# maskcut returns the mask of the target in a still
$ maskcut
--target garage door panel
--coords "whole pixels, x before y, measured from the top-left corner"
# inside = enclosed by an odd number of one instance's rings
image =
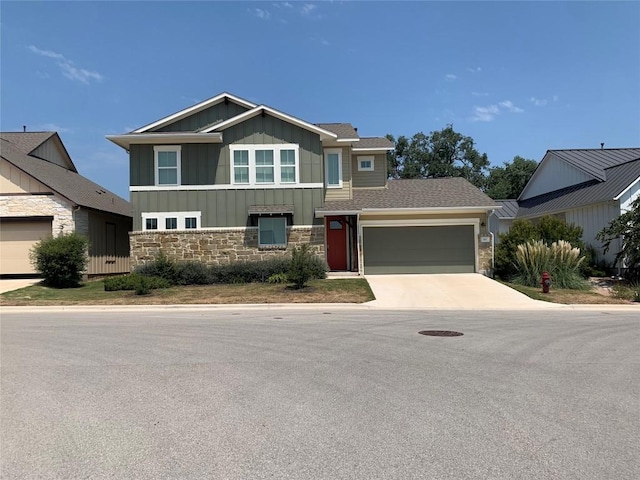
[[[456,273],[475,273],[475,246],[473,225],[462,225],[460,226],[427,226],[405,227],[363,227],[363,246],[365,274]]]
[[[29,256],[30,251],[36,243],[41,239],[50,236],[52,232],[51,221],[5,221],[0,223],[0,274],[6,275],[13,274],[31,274],[36,273],[30,261]]]

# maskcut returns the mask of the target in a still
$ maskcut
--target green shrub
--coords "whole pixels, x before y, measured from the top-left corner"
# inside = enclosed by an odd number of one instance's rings
[[[579,269],[585,257],[580,255],[580,249],[572,247],[570,243],[561,240],[548,246],[541,240],[537,240],[518,245],[516,253],[516,263],[517,273],[513,278],[513,282],[522,285],[534,287],[540,286],[542,273],[546,271],[550,274],[553,286],[557,288],[580,289],[587,289],[588,285],[581,275]]]
[[[88,245],[87,238],[75,232],[64,234],[57,237],[51,237],[38,241],[30,253],[30,258],[35,270],[41,274],[46,285],[57,288],[70,288],[79,286],[83,273],[87,269],[88,259],[87,253]]]
[[[303,244],[296,247],[292,250],[291,262],[287,274],[289,281],[293,283],[295,288],[299,289],[303,288],[308,281],[313,277],[313,268],[312,264],[314,256],[310,249],[309,244]]]
[[[190,261],[188,262],[180,262],[175,265],[175,282],[179,285],[206,285],[214,283],[213,280],[214,276],[211,267],[201,262]]]
[[[640,302],[640,282],[631,282],[627,284],[619,283],[614,284],[612,288],[612,295],[616,298],[637,302]]]
[[[569,242],[573,246],[583,249],[585,244],[581,241],[582,233],[582,228],[573,224],[568,224],[563,220],[549,216],[544,216],[535,223],[525,219],[516,219],[507,233],[500,235],[500,243],[496,244],[495,255],[495,275],[503,279],[508,279],[517,273],[516,262],[516,254],[518,246],[533,241],[540,240],[549,247],[552,243],[562,240]]]
[[[173,285],[177,284],[177,266],[176,262],[169,258],[164,252],[160,251],[153,261],[139,266],[135,270],[135,272],[143,276],[152,277],[158,277],[163,278]]]
[[[153,277],[145,276],[135,273],[114,277],[109,277],[104,280],[104,290],[107,291],[132,290],[137,290],[140,285],[146,286],[150,289],[168,288],[172,285],[167,280],[160,277]]]
[[[274,273],[267,278],[267,283],[272,284],[283,284],[288,282],[288,278],[286,274],[284,273]]]

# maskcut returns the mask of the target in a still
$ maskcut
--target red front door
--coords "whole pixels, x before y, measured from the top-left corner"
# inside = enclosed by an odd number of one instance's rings
[[[343,271],[347,270],[347,235],[348,227],[344,218],[340,217],[326,217],[326,224],[325,226],[327,242],[327,262],[331,270]]]

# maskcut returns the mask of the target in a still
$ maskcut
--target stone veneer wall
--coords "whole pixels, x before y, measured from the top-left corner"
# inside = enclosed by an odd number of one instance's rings
[[[75,228],[72,207],[70,204],[52,195],[4,195],[0,197],[0,217],[7,217],[36,216],[52,216],[52,234],[55,236],[62,232],[66,233],[73,232]]]
[[[209,230],[139,231],[130,233],[131,269],[154,259],[161,251],[170,258],[177,261],[198,261],[208,264],[226,264],[237,261],[255,261],[264,260],[274,256],[281,256],[290,254],[292,248],[305,243],[309,243],[314,253],[324,258],[324,226],[294,227],[287,228],[288,243],[286,248],[272,249],[258,248],[258,227],[246,227]]]

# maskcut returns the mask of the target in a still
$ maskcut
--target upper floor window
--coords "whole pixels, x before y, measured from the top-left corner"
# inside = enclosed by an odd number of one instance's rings
[[[326,149],[324,154],[325,158],[325,183],[328,188],[342,188],[342,149]]]
[[[276,144],[272,145],[230,145],[232,165],[231,183],[256,186],[266,185],[294,184],[299,182],[299,146],[291,144]]]
[[[374,157],[372,156],[359,156],[357,157],[358,163],[358,171],[374,171]]]
[[[155,181],[155,185],[180,185],[181,153],[181,146],[162,146],[154,146]]]

